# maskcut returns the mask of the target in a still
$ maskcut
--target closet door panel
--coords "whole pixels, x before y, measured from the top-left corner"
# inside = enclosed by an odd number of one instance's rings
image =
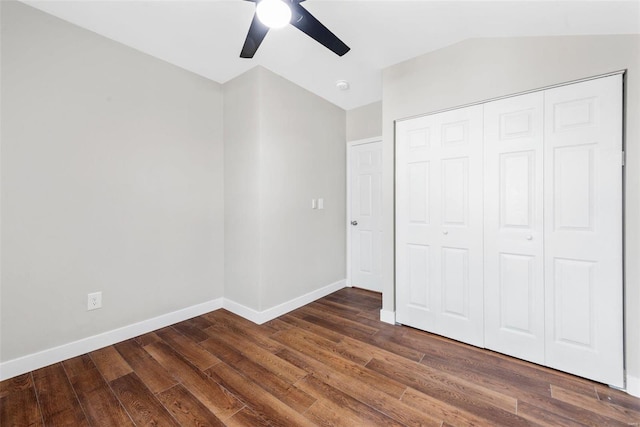
[[[520,358],[538,363],[544,363],[544,269],[543,246],[543,93],[532,93],[485,104],[484,125],[485,165],[484,216],[484,248],[485,347]]]
[[[446,336],[474,345],[484,346],[483,319],[484,315],[482,270],[483,272],[482,221],[483,216],[482,193],[483,153],[482,106],[472,106],[435,115],[441,136],[440,220],[439,229],[441,235],[440,258],[441,267],[439,292],[437,296],[440,302],[439,333]]]
[[[622,193],[622,80],[621,76],[611,76],[545,91],[545,210],[546,364],[552,367],[619,387],[623,386]]]
[[[439,271],[439,235],[436,225],[439,221],[439,211],[433,204],[437,200],[439,191],[437,187],[440,166],[437,160],[439,149],[435,124],[432,115],[397,123],[396,158],[397,163],[396,186],[396,273],[397,321],[426,330],[433,331],[437,328],[437,314],[439,307],[436,297],[436,289]]]
[[[479,346],[483,346],[482,258],[482,106],[475,106],[401,122],[396,125],[397,189],[396,196],[397,318],[399,322]]]

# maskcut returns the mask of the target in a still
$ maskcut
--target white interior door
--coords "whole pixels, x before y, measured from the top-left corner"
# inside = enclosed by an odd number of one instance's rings
[[[486,103],[484,111],[485,182],[484,193],[484,237],[485,347],[526,360],[544,364],[544,298],[543,215],[543,91]]]
[[[482,234],[482,106],[474,106],[397,123],[396,128],[396,281],[397,297],[396,318],[398,322],[443,335],[475,345],[483,346]]]
[[[351,243],[350,256],[350,273],[351,285],[362,288],[379,292],[382,291],[380,270],[381,258],[381,186],[382,164],[382,143],[380,141],[356,145],[350,147],[350,239]]]
[[[546,364],[552,367],[619,387],[623,386],[623,348],[622,225],[622,76],[618,75],[560,87],[545,91],[545,230]]]

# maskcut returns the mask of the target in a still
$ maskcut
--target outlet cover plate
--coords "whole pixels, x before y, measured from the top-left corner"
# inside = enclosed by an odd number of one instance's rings
[[[100,292],[96,292],[94,293],[89,293],[87,297],[87,310],[93,310],[98,309],[102,307],[102,293]]]

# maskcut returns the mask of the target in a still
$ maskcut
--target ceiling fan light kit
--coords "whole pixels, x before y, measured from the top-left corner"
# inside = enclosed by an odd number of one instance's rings
[[[263,24],[270,28],[281,28],[287,25],[291,19],[291,10],[287,4],[281,0],[261,0],[256,7],[256,14]]]
[[[305,0],[247,0],[258,4],[240,55],[241,58],[252,58],[268,32],[270,28],[280,28],[289,23],[341,57],[351,49],[318,20],[299,4]]]

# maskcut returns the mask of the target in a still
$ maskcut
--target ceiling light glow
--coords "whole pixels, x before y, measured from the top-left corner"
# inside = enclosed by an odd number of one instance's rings
[[[291,9],[283,0],[262,0],[257,4],[256,13],[261,22],[269,28],[281,28],[287,25],[291,19]]]

